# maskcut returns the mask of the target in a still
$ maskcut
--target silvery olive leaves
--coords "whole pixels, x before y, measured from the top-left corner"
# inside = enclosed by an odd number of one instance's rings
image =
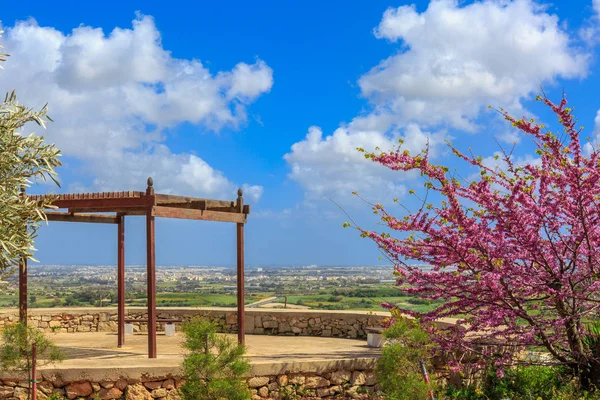
[[[49,198],[41,202],[29,199],[21,192],[33,184],[50,179],[58,185],[55,168],[61,165],[59,160],[60,152],[54,145],[45,143],[44,138],[33,133],[24,134],[23,130],[27,124],[27,131],[32,122],[44,128],[47,122],[52,120],[47,116],[47,106],[37,111],[20,104],[17,100],[16,93],[13,91],[6,95],[0,106],[0,278],[13,272],[15,266],[25,258],[35,260],[31,255],[35,249],[33,243],[41,222],[47,220],[43,210],[48,207]],[[7,55],[2,53],[2,48],[0,44],[0,62],[6,61]]]

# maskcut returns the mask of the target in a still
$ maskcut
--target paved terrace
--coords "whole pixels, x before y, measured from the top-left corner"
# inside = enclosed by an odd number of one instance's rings
[[[43,375],[60,374],[64,380],[88,380],[109,379],[113,377],[163,376],[178,373],[183,356],[183,351],[181,347],[182,336],[178,333],[174,336],[159,334],[157,338],[158,359],[147,359],[147,336],[143,333],[126,336],[126,345],[119,349],[116,345],[116,333],[98,332],[89,333],[61,333],[48,335],[54,343],[58,345],[68,358],[61,363],[43,368]],[[381,350],[368,347],[365,340],[296,336],[247,335],[246,340],[247,356],[251,363],[253,375],[274,375],[301,372],[317,373],[328,370],[347,369],[351,370],[372,368]],[[231,338],[235,341],[235,335],[231,334]]]

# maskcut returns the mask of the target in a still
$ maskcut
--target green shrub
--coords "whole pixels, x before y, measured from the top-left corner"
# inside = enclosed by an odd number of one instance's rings
[[[425,382],[420,368],[419,359],[429,360],[433,347],[428,334],[420,327],[416,321],[403,318],[396,318],[395,323],[389,328],[384,331],[384,336],[389,342],[382,350],[382,354],[375,369],[376,375],[386,399],[391,400],[404,400],[427,399],[430,388]]]
[[[245,350],[243,346],[237,344],[229,337],[217,334],[217,325],[200,317],[196,317],[183,324],[183,332],[185,336],[183,346],[187,353],[184,358],[183,365],[185,382],[181,390],[184,400],[218,400],[222,399],[235,400],[249,400],[251,396],[243,376],[250,370],[250,365],[243,357]]]
[[[597,394],[583,391],[576,379],[571,379],[567,371],[560,367],[544,366],[521,366],[505,370],[505,375],[502,379],[498,378],[493,368],[489,369],[482,382],[477,386],[462,388],[447,387],[446,398],[461,400],[502,400],[506,399],[515,400],[596,400],[600,398]]]
[[[20,322],[13,325],[5,326],[1,333],[2,339],[0,349],[0,371],[16,371],[26,374],[31,381],[31,371],[33,363],[32,358],[32,352],[33,344],[36,344],[36,366],[38,367],[62,361],[64,357],[57,346],[52,343],[41,331],[36,328],[30,327]]]

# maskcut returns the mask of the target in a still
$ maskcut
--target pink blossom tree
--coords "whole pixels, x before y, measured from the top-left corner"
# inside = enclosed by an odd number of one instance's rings
[[[371,238],[394,263],[397,282],[405,293],[446,302],[429,312],[415,313],[389,304],[385,305],[429,322],[446,317],[455,317],[463,327],[431,331],[443,350],[478,351],[474,343],[501,343],[502,352],[495,362],[502,375],[502,367],[514,362],[516,352],[534,346],[543,348],[550,356],[551,362],[569,367],[587,386],[600,384],[600,341],[589,326],[599,315],[600,297],[600,151],[583,151],[578,127],[565,98],[556,105],[545,97],[538,97],[558,118],[564,133],[554,134],[532,120],[516,119],[503,110],[498,111],[536,144],[536,162],[517,163],[512,155],[505,151],[496,157],[504,163],[502,168],[487,167],[483,158],[465,154],[450,144],[453,154],[478,170],[478,174],[469,182],[456,178],[447,167],[432,164],[427,149],[415,156],[400,148],[389,152],[364,153],[366,157],[393,170],[404,171],[419,171],[424,178],[428,193],[419,210],[404,217],[395,217],[379,203],[372,207],[379,214],[387,232],[379,233],[358,228],[363,236]],[[409,264],[408,259],[430,264],[434,270],[426,271]],[[427,203],[427,197],[439,198],[436,205]]]

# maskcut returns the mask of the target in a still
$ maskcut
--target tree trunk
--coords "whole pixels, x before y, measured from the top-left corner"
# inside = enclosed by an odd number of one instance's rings
[[[600,360],[590,360],[587,365],[580,365],[581,370],[580,374],[582,387],[586,390],[596,389],[600,389]]]

